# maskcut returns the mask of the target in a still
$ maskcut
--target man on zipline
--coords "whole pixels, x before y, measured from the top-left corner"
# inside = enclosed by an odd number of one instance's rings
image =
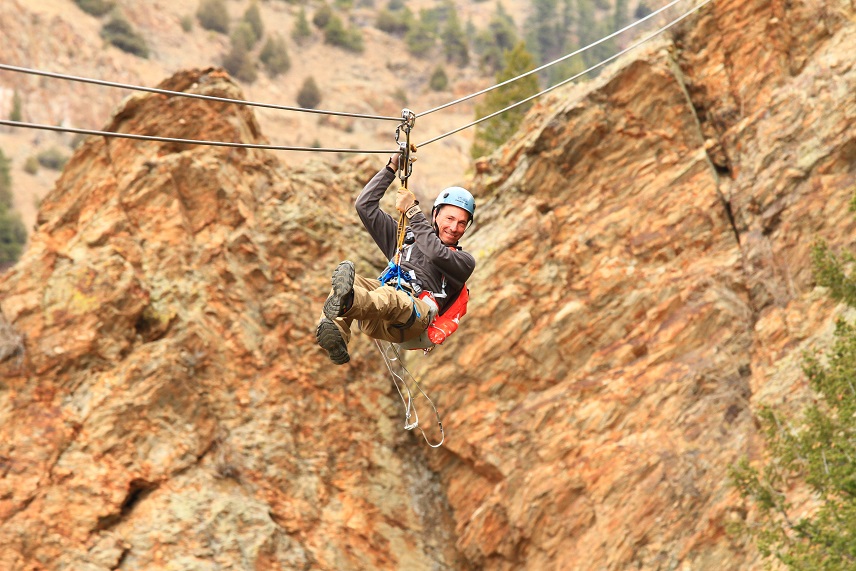
[[[332,290],[323,306],[323,315],[316,329],[316,338],[319,345],[327,351],[331,360],[340,366],[350,360],[347,347],[350,337],[350,326],[353,320],[359,320],[362,331],[373,338],[398,343],[414,340],[424,333],[435,316],[444,312],[460,293],[475,267],[475,258],[457,245],[473,219],[475,208],[474,197],[462,187],[450,187],[440,192],[434,203],[430,221],[424,216],[412,192],[401,186],[397,192],[396,209],[403,214],[409,230],[405,238],[399,261],[400,273],[393,264],[379,280],[355,275],[354,263],[347,261],[341,262],[332,274]],[[388,260],[394,261],[398,250],[398,222],[380,209],[379,203],[398,171],[400,154],[393,154],[386,166],[369,181],[356,200],[356,209],[364,226]]]

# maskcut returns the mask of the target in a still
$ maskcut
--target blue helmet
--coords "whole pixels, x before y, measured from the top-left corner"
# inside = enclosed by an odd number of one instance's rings
[[[432,216],[442,205],[451,205],[459,207],[468,212],[470,216],[470,222],[473,221],[475,209],[475,201],[473,195],[465,189],[457,186],[447,188],[440,192],[435,201],[432,211]]]

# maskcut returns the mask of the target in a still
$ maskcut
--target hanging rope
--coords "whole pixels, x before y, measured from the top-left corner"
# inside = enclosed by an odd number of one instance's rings
[[[374,341],[391,375],[393,383],[401,398],[405,409],[405,419],[404,430],[411,430],[418,428],[426,442],[431,448],[439,448],[444,443],[445,435],[440,414],[433,402],[424,391],[419,383],[404,365],[398,350],[392,343],[386,342],[385,349],[379,340]],[[435,444],[430,441],[427,435],[420,425],[417,411],[413,404],[414,397],[404,375],[410,378],[414,385],[429,403],[433,410],[440,433],[440,441]],[[403,375],[394,370],[393,365],[396,361],[401,368]]]

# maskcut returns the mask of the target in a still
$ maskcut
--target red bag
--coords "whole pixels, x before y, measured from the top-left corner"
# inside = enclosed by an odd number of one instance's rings
[[[469,295],[468,288],[464,285],[459,295],[451,305],[428,326],[427,332],[429,340],[436,345],[442,344],[446,339],[456,331],[459,325],[460,318],[466,314]]]

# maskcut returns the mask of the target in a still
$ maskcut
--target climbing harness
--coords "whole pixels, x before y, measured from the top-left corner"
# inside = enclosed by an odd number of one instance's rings
[[[393,382],[402,400],[405,410],[405,420],[404,429],[409,431],[418,428],[426,442],[431,448],[439,448],[444,443],[445,437],[442,420],[437,408],[416,379],[404,365],[398,350],[392,343],[375,340],[376,345],[392,377]],[[405,376],[409,378],[422,396],[427,400],[434,412],[440,432],[440,441],[433,444],[419,424],[418,414],[414,405],[415,398],[412,393]],[[401,370],[396,372],[393,363],[397,363]]]

